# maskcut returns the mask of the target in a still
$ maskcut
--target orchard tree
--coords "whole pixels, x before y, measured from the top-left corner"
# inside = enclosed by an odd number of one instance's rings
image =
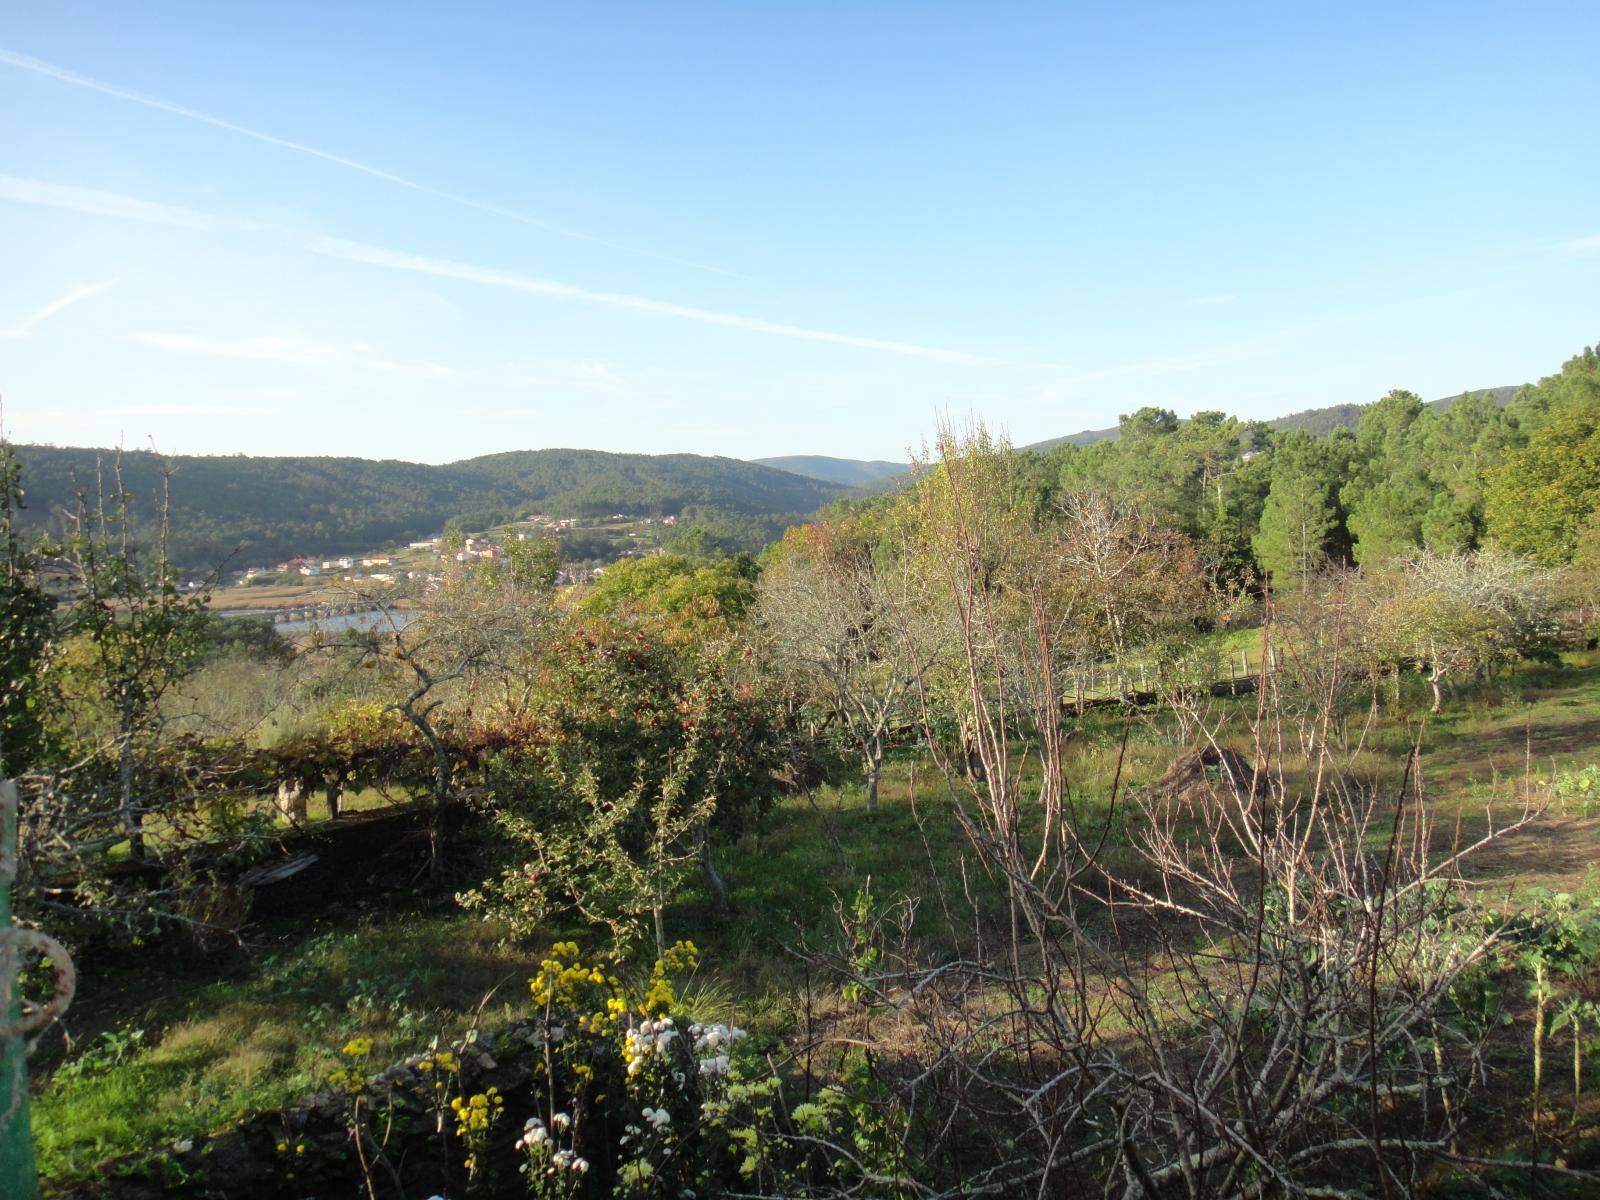
[[[775,671],[835,719],[856,751],[865,775],[867,812],[877,811],[882,763],[892,732],[908,721],[918,685],[940,654],[937,626],[925,609],[915,575],[907,559],[877,561],[870,547],[825,522],[787,538],[785,549],[762,573],[755,612],[768,660]]]
[[[610,566],[584,594],[576,607],[585,615],[650,622],[664,630],[676,641],[688,645],[715,638],[737,625],[754,601],[759,568],[754,558],[746,553],[706,562],[679,555],[662,554],[640,559],[624,559]]]
[[[534,931],[550,915],[570,906],[610,926],[618,941],[626,941],[640,917],[649,914],[661,943],[662,908],[683,876],[697,864],[717,911],[732,912],[733,900],[714,860],[714,842],[732,840],[757,825],[772,803],[782,748],[775,708],[761,686],[739,677],[740,651],[710,642],[688,651],[651,626],[592,619],[575,622],[564,631],[547,665],[540,693],[539,743],[509,747],[490,762],[485,772],[502,869],[474,893],[474,902],[508,918],[518,930]]]
[[[110,490],[99,480],[93,492],[81,492],[55,565],[65,578],[69,597],[63,627],[68,644],[64,657],[76,679],[82,709],[102,711],[108,718],[105,728],[116,763],[120,818],[133,859],[145,858],[144,816],[158,801],[141,793],[140,754],[156,740],[163,725],[162,698],[203,656],[209,618],[205,591],[184,591],[168,558],[169,473],[163,473],[158,532],[154,546],[140,546],[133,537],[130,498],[123,489],[119,466],[112,462]],[[92,724],[79,732],[94,733]]]
[[[1427,674],[1434,712],[1442,711],[1445,685],[1463,677],[1490,672],[1522,657],[1544,657],[1553,649],[1553,578],[1527,559],[1492,548],[1477,552],[1445,554],[1419,550],[1392,570],[1363,576],[1362,586],[1367,590],[1370,636],[1378,653],[1398,665],[1409,661]]]

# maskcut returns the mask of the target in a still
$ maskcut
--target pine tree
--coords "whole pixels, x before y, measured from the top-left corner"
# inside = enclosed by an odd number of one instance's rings
[[[1259,564],[1279,588],[1298,588],[1328,561],[1335,549],[1342,522],[1337,500],[1343,466],[1334,444],[1295,431],[1286,436],[1274,454],[1271,484],[1262,514],[1260,528],[1252,541]]]

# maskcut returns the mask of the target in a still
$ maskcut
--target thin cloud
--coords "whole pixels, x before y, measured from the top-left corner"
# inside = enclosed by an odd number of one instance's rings
[[[136,404],[99,410],[97,415],[114,417],[123,416],[206,416],[229,415],[269,415],[273,410],[257,406],[246,406],[211,403],[158,403],[154,404]]]
[[[1587,253],[1600,251],[1600,234],[1579,238],[1557,243],[1555,249],[1571,253]]]
[[[382,356],[364,342],[341,345],[274,336],[217,339],[176,332],[144,331],[127,334],[126,342],[164,352],[282,364],[297,367],[365,370],[485,388],[537,391],[576,391],[617,395],[628,391],[628,384],[609,364],[587,361],[547,363],[534,368],[514,364],[495,367],[468,367],[425,361],[399,361]]]
[[[1252,358],[1260,353],[1267,338],[1224,345],[1193,353],[1140,361],[1113,366],[1069,373],[1060,381],[1068,387],[1125,378],[1156,377],[1189,372],[1227,365]]]
[[[1188,303],[1194,306],[1211,306],[1232,303],[1238,299],[1238,294],[1234,292],[1220,292],[1191,298]]]
[[[128,340],[136,344],[165,351],[311,367],[346,366],[436,380],[448,379],[456,373],[451,368],[437,363],[396,361],[374,356],[364,347],[345,348],[272,336],[224,340],[208,339],[180,333],[158,332],[139,332],[128,335]]]
[[[90,78],[36,58],[0,48],[0,63],[65,83],[210,126],[351,170],[402,188],[528,225],[559,236],[704,271],[733,276],[737,274],[723,268],[614,241],[539,218],[524,212],[441,189],[320,148],[260,131],[204,112]]]
[[[0,329],[0,339],[15,339],[29,337],[37,326],[55,316],[65,309],[112,286],[115,281],[108,280],[73,288],[36,311],[23,318],[20,322],[8,329]]]
[[[292,232],[255,223],[219,217],[176,206],[150,203],[115,194],[0,175],[0,198],[131,220],[210,231],[273,232],[306,251],[328,258],[456,280],[530,294],[555,297],[769,335],[827,343],[957,365],[1060,371],[1056,364],[1008,360],[958,350],[831,331],[627,294],[593,290],[515,273],[332,238],[305,238]]]

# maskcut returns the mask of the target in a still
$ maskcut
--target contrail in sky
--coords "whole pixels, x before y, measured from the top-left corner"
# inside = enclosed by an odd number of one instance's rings
[[[23,319],[11,328],[0,330],[0,338],[12,339],[30,336],[37,326],[72,305],[112,286],[114,281],[107,280],[73,288]]]
[[[726,269],[617,242],[562,226],[520,211],[434,187],[356,160],[302,143],[240,125],[220,117],[77,74],[69,70],[35,58],[0,48],[0,63],[79,87],[235,133],[241,136],[324,161],[415,192],[516,221],[556,235],[717,274],[736,276]]]
[[[547,296],[787,338],[814,341],[964,366],[990,366],[1029,370],[1061,370],[1052,364],[1009,360],[952,349],[826,330],[624,293],[597,290],[502,270],[329,237],[313,237],[251,221],[237,220],[175,205],[146,201],[115,193],[0,175],[0,200],[203,232],[232,232],[280,237],[298,249],[327,258],[455,280],[529,294]]]

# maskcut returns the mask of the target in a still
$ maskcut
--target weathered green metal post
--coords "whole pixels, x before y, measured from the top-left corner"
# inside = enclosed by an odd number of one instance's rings
[[[27,1092],[27,1036],[57,1019],[72,1001],[76,977],[70,957],[62,945],[40,931],[13,927],[11,913],[12,889],[18,873],[18,794],[14,779],[0,780],[0,1197],[4,1200],[37,1200],[37,1180]],[[55,977],[51,998],[23,1015],[20,984],[25,951],[31,951],[48,959]]]
[[[11,923],[11,890],[17,871],[18,808],[15,782],[8,779],[0,781],[0,1004],[4,1004],[0,1016],[0,1074],[0,1196],[22,1200],[36,1200],[37,1186],[27,1089],[26,1045],[22,1030],[20,992],[21,949]]]

